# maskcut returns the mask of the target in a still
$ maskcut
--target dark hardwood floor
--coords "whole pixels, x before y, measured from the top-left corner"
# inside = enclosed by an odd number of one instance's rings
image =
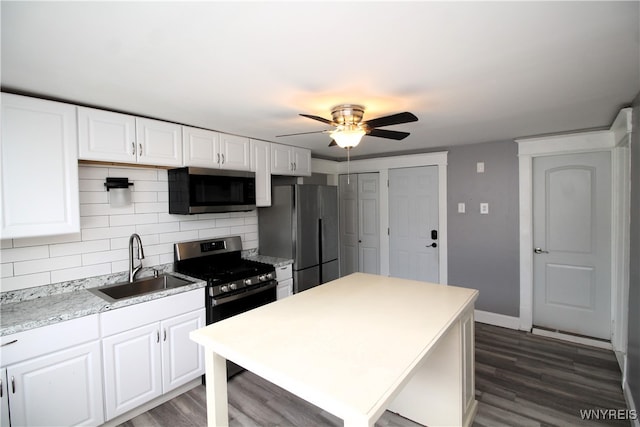
[[[476,323],[476,397],[478,401],[478,411],[474,423],[475,427],[522,426],[597,426],[610,425],[629,426],[629,421],[586,421],[581,419],[579,410],[600,409],[627,409],[621,388],[621,375],[614,354],[610,351],[564,342],[527,333]],[[342,426],[341,420],[298,398],[249,372],[244,372],[231,379],[228,386],[230,426]],[[157,427],[206,426],[206,407],[204,386],[200,386],[127,422],[121,427]],[[419,426],[414,423],[387,411],[375,426]]]

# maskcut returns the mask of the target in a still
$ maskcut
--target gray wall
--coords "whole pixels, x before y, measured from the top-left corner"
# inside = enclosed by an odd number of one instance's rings
[[[633,103],[633,119],[631,149],[631,222],[630,274],[628,336],[628,373],[627,377],[636,408],[640,410],[640,261],[640,141],[640,93]]]
[[[518,168],[517,145],[514,141],[506,141],[450,147],[448,157],[448,275],[450,284],[479,289],[479,297],[476,303],[476,309],[515,317],[519,317],[519,263]],[[489,215],[480,214],[480,202],[489,202]],[[485,162],[485,173],[476,173],[476,162]],[[461,201],[466,204],[466,214],[458,213],[458,205]]]

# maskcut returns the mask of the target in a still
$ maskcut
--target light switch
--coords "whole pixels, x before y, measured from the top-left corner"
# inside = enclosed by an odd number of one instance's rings
[[[465,213],[465,203],[458,203],[458,213]]]
[[[484,162],[477,162],[477,173],[484,173],[485,171],[485,166]]]
[[[483,214],[488,214],[489,212],[489,204],[487,203],[480,203],[480,213]]]

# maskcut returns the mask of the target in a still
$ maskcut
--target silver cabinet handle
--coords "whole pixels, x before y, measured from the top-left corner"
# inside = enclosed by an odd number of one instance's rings
[[[163,331],[163,341],[165,341],[166,343],[167,337],[167,332],[165,328]]]
[[[136,154],[136,147],[135,142],[132,142],[132,155],[135,156]]]
[[[143,147],[141,143],[139,143],[139,155],[142,156],[143,154]]]
[[[534,249],[534,253],[539,254],[547,254],[550,252],[548,251],[542,250],[541,248],[537,247],[535,248]]]
[[[157,343],[161,342],[160,341],[160,333],[158,329],[157,334]]]
[[[15,385],[15,380],[14,376],[11,377],[12,392],[14,395],[16,390]]]
[[[12,344],[16,343],[19,341],[16,339],[13,340],[8,342],[1,345],[1,347],[2,347]]]
[[[4,393],[3,388],[3,382],[1,378],[0,381],[0,398],[2,398]]]
[[[224,164],[225,162],[225,157],[224,153],[222,154],[221,155],[222,162],[220,163]]]

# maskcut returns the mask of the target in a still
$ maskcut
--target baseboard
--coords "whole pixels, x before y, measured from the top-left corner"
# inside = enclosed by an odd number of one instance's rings
[[[609,350],[613,350],[611,342],[588,338],[588,337],[577,336],[560,332],[552,331],[538,328],[534,327],[531,332],[535,335],[543,336],[547,337],[575,343],[594,347]]]
[[[495,326],[518,330],[520,325],[520,320],[518,317],[514,317],[495,313],[478,310],[474,310],[475,321]]]
[[[631,390],[626,379],[623,382],[623,393],[629,410],[636,415],[634,420],[631,420],[632,427],[640,427],[640,415],[638,412],[638,408],[636,407],[635,402],[631,393]]]

